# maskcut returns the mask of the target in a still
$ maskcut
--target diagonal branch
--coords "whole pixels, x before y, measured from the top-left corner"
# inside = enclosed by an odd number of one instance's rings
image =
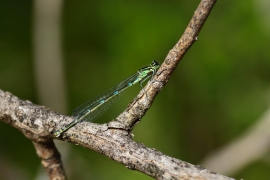
[[[147,93],[147,99],[142,90],[131,105],[114,121],[107,124],[100,125],[87,122],[81,123],[62,134],[62,139],[69,142],[74,143],[101,153],[133,170],[137,170],[157,179],[222,179],[227,180],[231,178],[218,174],[212,172],[200,166],[195,166],[186,162],[167,156],[154,149],[148,148],[141,144],[133,141],[129,132],[140,118],[144,115],[149,108],[155,97],[158,93],[168,81],[177,65],[187,51],[196,40],[201,29],[216,1],[217,0],[202,0],[194,14],[192,19],[181,38],[174,47],[170,51],[160,69],[145,90]],[[61,124],[58,122],[71,122],[73,118],[58,114],[44,107],[35,105],[28,101],[21,100],[9,93],[0,90],[0,120],[5,122],[13,126],[18,129],[30,139],[35,142],[44,142],[48,143],[43,147],[43,145],[34,143],[36,147],[44,149],[48,147],[50,151],[54,147],[46,145],[51,144],[49,139],[53,138],[52,133],[56,128],[56,124]]]
[[[157,179],[211,179],[232,180],[231,178],[212,172],[200,166],[196,166],[180,160],[167,156],[160,152],[154,149],[148,148],[143,145],[132,140],[131,136],[125,130],[111,129],[105,124],[102,125],[86,122],[79,124],[72,128],[63,135],[63,140],[88,148],[103,154],[118,162],[123,163],[128,169],[137,170]],[[57,157],[57,152],[49,152],[55,148],[49,146],[51,142],[53,127],[55,127],[55,120],[70,118],[56,113],[44,107],[33,104],[28,101],[23,101],[7,92],[0,91],[0,120],[5,122],[18,129],[28,138],[35,142],[35,146],[38,150],[39,157],[42,154],[43,164],[47,165],[50,164],[50,168],[54,166],[52,161],[44,161],[44,158]],[[61,168],[61,162],[54,160],[56,168]]]
[[[147,97],[144,94],[143,89],[131,105],[121,114],[118,117],[115,121],[108,123],[112,127],[116,127],[128,130],[132,130],[133,126],[138,122],[150,107],[155,97],[168,81],[176,67],[185,54],[192,45],[198,38],[199,33],[211,11],[213,7],[217,0],[202,0],[195,12],[192,18],[185,31],[180,39],[173,48],[169,52],[165,60],[162,64],[153,80],[154,81],[150,81],[151,85],[146,87]]]

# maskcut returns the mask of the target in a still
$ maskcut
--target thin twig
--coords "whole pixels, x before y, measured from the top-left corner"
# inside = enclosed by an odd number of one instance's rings
[[[81,123],[71,128],[63,134],[61,138],[66,141],[94,150],[103,154],[133,170],[137,170],[157,179],[231,179],[231,178],[212,172],[200,166],[195,166],[186,162],[167,156],[154,149],[148,148],[143,145],[133,141],[128,131],[123,129],[131,130],[134,125],[145,113],[152,103],[154,98],[162,88],[166,84],[177,65],[187,51],[196,40],[201,29],[216,1],[217,0],[202,0],[192,19],[180,40],[169,53],[154,79],[151,82],[151,86],[147,86],[148,101],[144,101],[143,90],[124,113],[123,113],[112,123],[100,125],[87,122]],[[43,107],[35,105],[28,101],[23,101],[12,95],[4,92],[0,90],[0,120],[10,124],[21,131],[30,139],[35,142],[40,142],[40,139],[45,139],[52,138],[52,133],[56,128],[56,124],[61,121],[70,122],[72,118],[61,115]]]
[[[148,97],[147,99],[142,90],[133,103],[121,114],[117,117],[115,121],[109,123],[109,126],[113,127],[117,127],[128,130],[131,130],[133,127],[142,117],[150,107],[156,95],[158,94],[168,81],[176,67],[185,54],[195,41],[198,40],[198,36],[200,31],[211,11],[213,7],[217,0],[202,0],[195,12],[191,20],[179,41],[176,44],[169,52],[164,62],[159,69],[156,75],[151,82],[151,86],[146,86],[149,87],[145,90],[147,93]]]

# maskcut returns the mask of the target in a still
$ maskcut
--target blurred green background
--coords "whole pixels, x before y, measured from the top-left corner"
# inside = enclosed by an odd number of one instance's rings
[[[263,0],[244,1],[244,0],[217,1],[197,40],[180,63],[170,80],[154,101],[153,105],[134,130],[135,140],[149,147],[157,149],[165,154],[193,164],[198,164],[215,149],[221,148],[253,126],[265,111],[269,108],[270,92],[270,55],[269,51],[270,43],[270,12],[265,8],[269,3]],[[180,38],[191,18],[200,1],[133,1],[127,0],[90,2],[85,0],[78,1],[64,1],[62,9],[61,38],[67,109],[64,114],[71,115],[73,109],[82,103],[121,81],[155,59],[162,62],[170,50]],[[33,1],[8,1],[0,0],[0,89],[10,92],[21,99],[26,99],[43,106],[37,92],[34,61],[33,25],[34,7]],[[132,171],[100,154],[68,143],[60,142],[61,149],[71,149],[63,161],[69,179],[119,179],[152,179],[147,176],[138,172]],[[4,123],[0,123],[0,168],[3,172],[16,174],[23,179],[40,179],[40,161],[36,154],[32,143],[17,130]],[[225,174],[236,178],[253,179],[266,179],[270,177],[270,163],[268,155],[247,165],[240,170],[231,174]],[[117,116],[133,99],[141,88],[137,85],[128,90],[110,111],[95,122],[98,123],[108,122]],[[7,175],[0,173],[0,179],[7,179]],[[51,69],[45,69],[49,74]]]

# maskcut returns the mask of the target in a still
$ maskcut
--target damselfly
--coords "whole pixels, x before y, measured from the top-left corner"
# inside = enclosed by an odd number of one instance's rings
[[[114,103],[127,88],[139,82],[139,83],[142,88],[142,83],[150,77],[153,77],[159,67],[159,63],[158,62],[154,60],[149,66],[144,67],[140,69],[133,75],[129,77],[115,86],[109,89],[103,93],[99,95],[93,99],[86,102],[74,110],[72,115],[75,117],[75,120],[59,129],[54,132],[54,137],[58,137],[65,131],[79,122],[87,120],[88,121],[92,121],[100,116],[107,111],[109,107],[111,107]]]

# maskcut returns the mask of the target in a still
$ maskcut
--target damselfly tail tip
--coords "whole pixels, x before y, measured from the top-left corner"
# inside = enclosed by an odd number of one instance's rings
[[[58,130],[54,131],[53,135],[56,137],[59,137],[60,136],[62,132]]]

